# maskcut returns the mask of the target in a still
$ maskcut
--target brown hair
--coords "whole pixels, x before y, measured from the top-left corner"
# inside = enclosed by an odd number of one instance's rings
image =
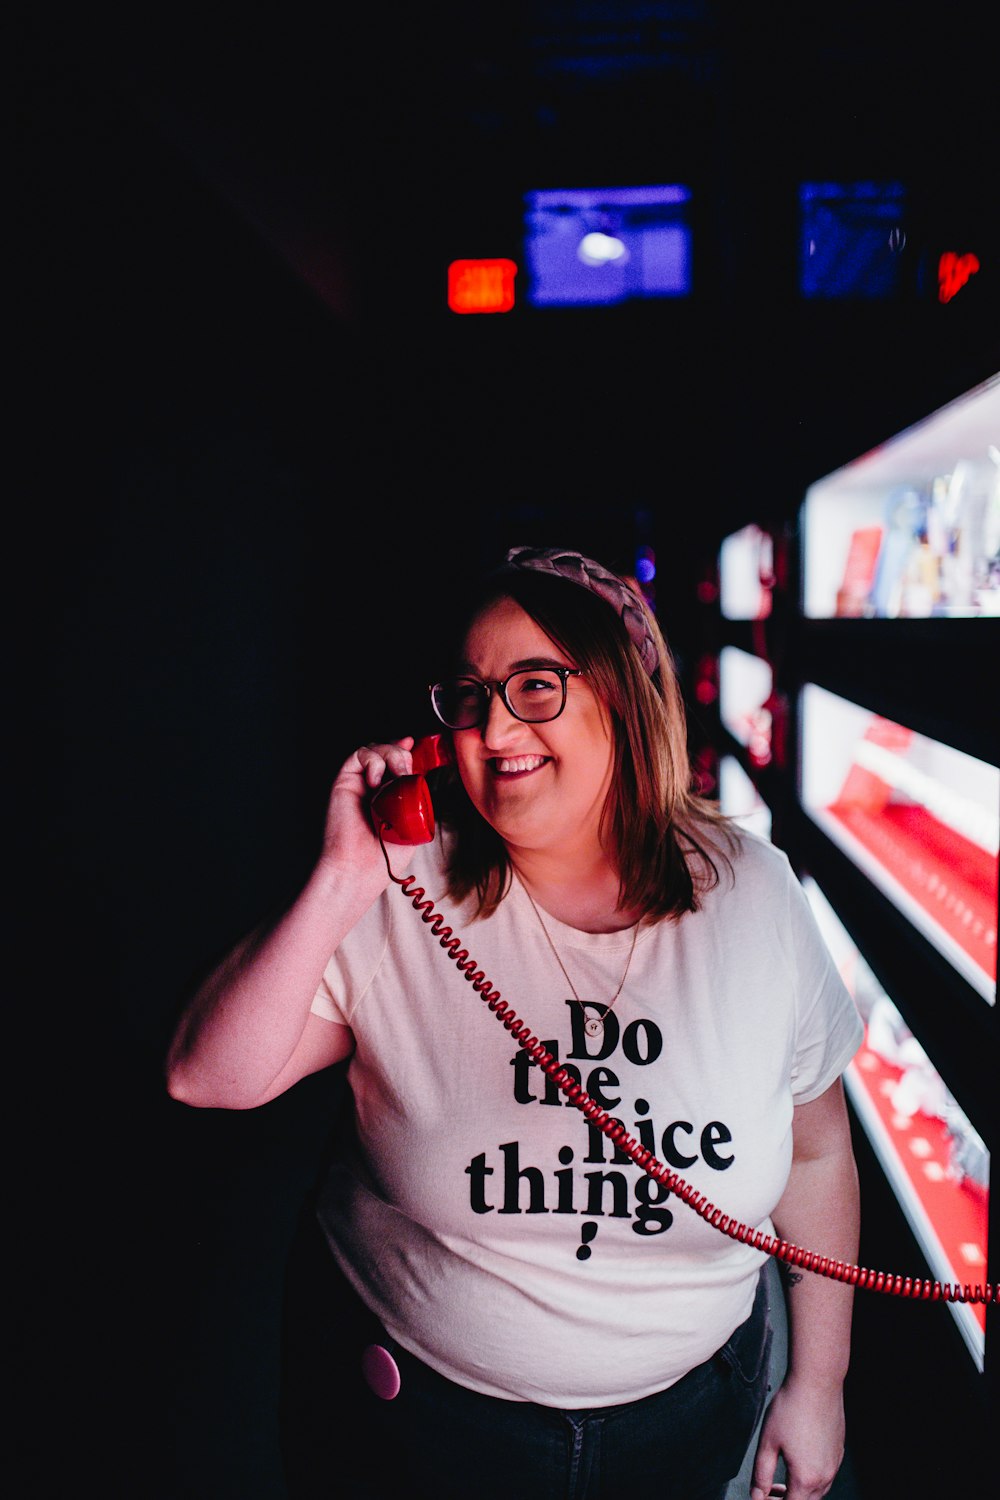
[[[609,719],[614,746],[612,783],[602,817],[601,835],[620,876],[620,907],[638,907],[651,917],[676,917],[699,908],[704,893],[718,883],[720,863],[731,871],[735,843],[728,820],[716,806],[692,792],[684,704],[673,661],[651,609],[646,608],[660,663],[649,676],[616,613],[600,597],[562,578],[533,573],[505,573],[492,578],[465,620],[465,626],[498,600],[508,597],[518,603],[583,671]],[[441,823],[453,833],[447,869],[449,897],[460,901],[475,891],[478,895],[477,916],[489,917],[509,890],[512,874],[505,846],[496,831],[475,811],[454,771],[449,771],[435,800]]]

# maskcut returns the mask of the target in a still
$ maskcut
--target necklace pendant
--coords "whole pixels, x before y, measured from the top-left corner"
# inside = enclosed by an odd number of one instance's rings
[[[603,1020],[599,1017],[591,1017],[587,1018],[584,1024],[585,1033],[589,1036],[594,1037],[602,1035],[604,1031],[604,1027]]]

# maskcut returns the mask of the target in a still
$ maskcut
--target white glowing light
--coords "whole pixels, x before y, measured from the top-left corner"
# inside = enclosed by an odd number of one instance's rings
[[[585,235],[581,240],[577,250],[578,257],[584,264],[595,267],[622,260],[628,255],[624,242],[616,237],[597,232],[592,232]]]

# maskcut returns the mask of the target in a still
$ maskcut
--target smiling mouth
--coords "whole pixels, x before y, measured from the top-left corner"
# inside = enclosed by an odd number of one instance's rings
[[[549,757],[536,755],[521,756],[507,758],[495,757],[491,763],[494,773],[498,775],[511,776],[530,774],[549,762]]]

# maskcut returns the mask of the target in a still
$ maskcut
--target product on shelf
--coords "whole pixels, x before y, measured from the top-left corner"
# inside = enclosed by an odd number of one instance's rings
[[[888,619],[996,616],[1000,611],[1000,373],[835,472],[815,481],[805,493],[802,523],[806,542],[804,560],[804,610],[812,618],[851,617]]]
[[[908,729],[873,715],[839,792],[827,809],[924,912],[986,973],[996,979],[998,873],[997,856],[988,845],[992,832],[983,813],[981,842],[968,835],[977,829],[977,810],[905,759],[914,737]]]

